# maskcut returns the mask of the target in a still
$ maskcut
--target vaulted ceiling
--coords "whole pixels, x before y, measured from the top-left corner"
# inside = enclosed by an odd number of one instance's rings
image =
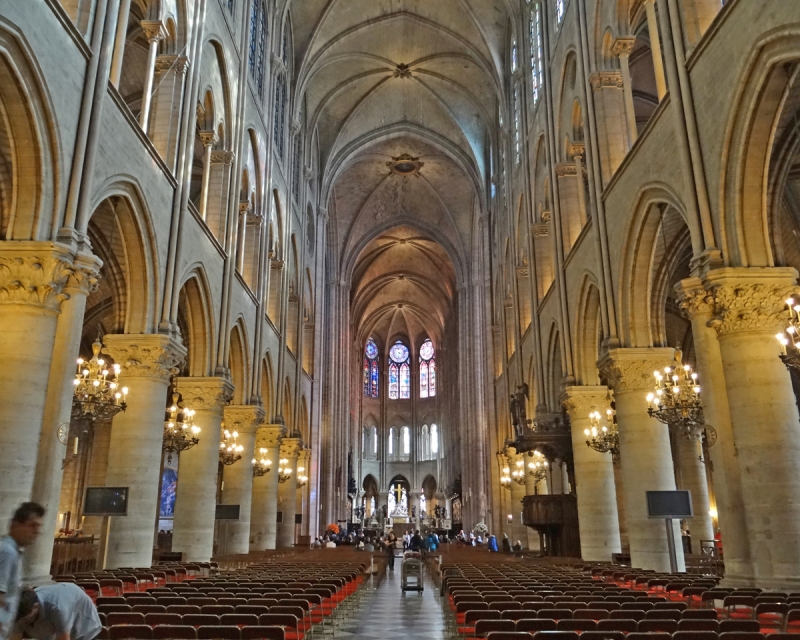
[[[440,302],[452,298],[452,293],[431,300],[434,288],[452,289],[458,277],[466,277],[475,240],[476,216],[485,211],[498,109],[502,101],[502,76],[509,19],[505,0],[294,0],[291,7],[298,93],[304,96],[309,129],[317,132],[323,200],[327,201],[338,269],[342,278],[353,278],[353,315],[390,331],[399,324],[443,324],[446,314]],[[380,258],[372,259],[370,252],[392,243],[390,237],[421,237],[429,257],[419,259],[409,245],[380,251]],[[414,268],[438,252],[438,262],[423,276],[434,280],[443,260],[452,263],[433,288],[422,285]],[[360,297],[368,290],[389,306],[378,308]]]

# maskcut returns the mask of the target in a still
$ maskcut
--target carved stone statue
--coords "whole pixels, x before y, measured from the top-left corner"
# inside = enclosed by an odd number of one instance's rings
[[[527,383],[523,382],[522,384],[518,385],[516,395],[517,414],[519,421],[519,429],[516,435],[521,436],[524,432],[524,430],[527,425],[527,402],[529,398],[529,388]]]
[[[514,427],[515,435],[517,438],[521,436],[522,430],[520,423],[520,411],[518,399],[516,394],[511,394],[509,401],[510,413],[512,425]]]

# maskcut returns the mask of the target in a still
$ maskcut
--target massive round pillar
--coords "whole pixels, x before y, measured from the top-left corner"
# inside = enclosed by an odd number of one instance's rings
[[[591,427],[589,415],[594,410],[603,414],[607,404],[608,389],[604,386],[573,386],[566,389],[564,403],[569,415],[571,426],[581,548],[582,558],[587,561],[610,561],[612,554],[621,552],[619,524],[612,457],[610,453],[601,453],[592,449],[587,445],[584,430]]]
[[[252,487],[251,517],[250,528],[250,550],[258,551],[276,548],[278,484],[278,464],[280,457],[280,443],[286,432],[285,426],[279,424],[263,425],[258,429],[255,446],[256,450],[266,448],[265,458],[272,462],[271,469],[265,476],[253,478]]]
[[[248,554],[250,545],[251,512],[254,481],[252,459],[261,457],[255,451],[256,430],[265,413],[260,406],[225,406],[224,414],[227,427],[239,433],[238,443],[244,447],[241,461],[224,469],[223,480],[222,503],[232,505],[239,505],[239,520],[225,522],[224,531],[220,535],[218,555]]]
[[[127,516],[111,517],[106,562],[106,568],[131,567],[149,567],[152,563],[158,495],[160,462],[162,455],[163,429],[169,381],[186,355],[185,349],[171,337],[164,335],[136,334],[105,335],[105,350],[122,369],[119,382],[129,387],[127,410],[113,419],[109,451],[106,487],[128,487],[128,501]]]
[[[278,523],[276,545],[277,548],[290,548],[294,546],[295,538],[296,492],[296,476],[297,462],[302,443],[299,438],[284,438],[281,443],[280,452],[280,458],[289,461],[285,468],[291,472],[287,480],[279,484],[278,491],[278,509],[282,515],[280,522]]]
[[[741,485],[755,581],[759,587],[776,589],[798,588],[800,572],[800,421],[789,374],[779,356],[779,346],[774,335],[785,328],[785,300],[794,290],[797,273],[793,268],[724,268],[711,271],[702,279],[717,311],[714,326],[717,332],[730,411],[731,424],[741,475],[747,479]]]
[[[213,554],[217,480],[223,409],[233,396],[233,384],[225,377],[182,377],[177,379],[177,390],[182,395],[184,407],[195,411],[194,424],[200,428],[199,443],[193,447],[180,453],[173,528],[172,551],[183,553],[183,560],[189,562],[208,562]],[[235,463],[245,466],[250,466],[250,457]]]
[[[599,365],[614,390],[620,438],[620,449],[632,567],[667,572],[671,571],[667,532],[664,520],[650,519],[647,512],[646,491],[676,490],[674,468],[667,426],[648,416],[647,394],[654,386],[653,372],[669,365],[673,360],[674,350],[667,348],[626,348],[610,350]],[[684,571],[683,551],[680,542],[679,521],[673,522],[678,571]]]

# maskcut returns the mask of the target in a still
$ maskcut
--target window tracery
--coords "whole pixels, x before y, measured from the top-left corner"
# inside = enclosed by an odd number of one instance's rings
[[[410,399],[411,377],[409,355],[409,350],[401,341],[397,341],[390,350],[389,355],[389,382],[388,395],[390,400],[405,399]]]
[[[371,337],[367,342],[364,350],[363,371],[363,394],[365,397],[378,398],[379,388],[378,347]]]
[[[531,74],[531,89],[534,105],[538,102],[541,90],[542,52],[541,13],[540,3],[536,2],[531,11],[529,19],[529,35]]]
[[[426,339],[420,348],[419,361],[420,391],[420,398],[427,398],[436,396],[436,371],[435,350],[430,339]]]

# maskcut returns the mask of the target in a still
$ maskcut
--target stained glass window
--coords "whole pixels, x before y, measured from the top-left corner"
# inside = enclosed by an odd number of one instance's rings
[[[377,359],[378,355],[378,348],[374,341],[370,338],[365,345],[364,356],[363,383],[363,395],[367,397],[378,398],[379,384],[378,380],[379,372]]]
[[[435,349],[430,339],[426,339],[420,348],[419,364],[420,370],[420,398],[427,398],[436,396]]]
[[[542,64],[542,44],[540,4],[537,2],[534,6],[531,12],[529,26],[531,68],[532,80],[531,87],[534,105],[538,100],[541,92]]]
[[[518,53],[516,40],[512,43],[511,56],[512,72],[515,72],[517,70],[518,60]]]
[[[255,78],[256,64],[257,38],[258,34],[259,18],[261,6],[261,0],[253,0],[250,24],[249,58],[248,62],[251,76]]]
[[[389,374],[388,393],[389,399],[396,400],[399,396],[399,370],[398,365],[391,363],[389,367]]]
[[[405,458],[410,454],[410,431],[408,427],[404,426],[401,431],[402,437],[402,453]]]
[[[389,371],[389,399],[410,399],[411,380],[409,358],[409,350],[401,341],[397,341],[391,348],[389,352],[389,358],[390,362]]]
[[[565,12],[565,0],[556,0],[556,16],[559,23],[563,20]]]
[[[258,46],[258,60],[256,74],[257,89],[259,97],[263,97],[265,82],[265,72],[268,28],[267,27],[267,11],[262,7],[260,14],[260,18]],[[259,4],[258,0],[254,0],[254,4]]]
[[[431,452],[435,458],[437,453],[438,455],[439,445],[438,428],[436,424],[432,424],[430,430],[430,442]]]
[[[515,83],[513,98],[514,102],[513,106],[514,110],[514,124],[515,128],[514,132],[515,140],[515,161],[518,165],[521,159],[521,131],[520,106],[519,85]]]

